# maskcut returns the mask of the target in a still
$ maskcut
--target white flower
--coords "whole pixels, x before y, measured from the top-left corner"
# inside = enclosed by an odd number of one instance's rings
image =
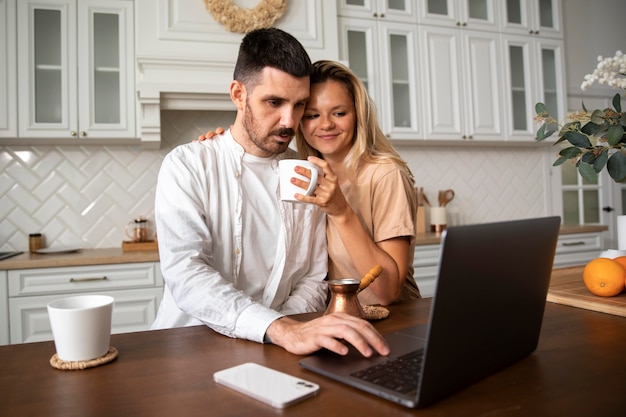
[[[598,63],[596,68],[592,74],[586,74],[580,88],[584,91],[586,90],[596,81],[600,84],[604,84],[614,88],[619,88],[626,89],[626,78],[619,78],[626,75],[626,56],[619,50],[615,52],[615,57],[605,58],[598,56]]]

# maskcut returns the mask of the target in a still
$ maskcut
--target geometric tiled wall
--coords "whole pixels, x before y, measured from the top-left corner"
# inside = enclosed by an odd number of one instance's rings
[[[162,145],[161,150],[145,150],[132,146],[0,146],[0,251],[28,249],[27,235],[38,231],[45,235],[48,246],[119,247],[125,238],[124,228],[127,222],[141,214],[153,221],[153,203],[156,178],[163,156],[177,145],[193,140],[201,133],[216,126],[227,126],[233,121],[233,112],[165,111],[161,113]],[[544,182],[545,166],[551,163],[544,146],[533,147],[487,147],[473,148],[434,147],[398,147],[399,152],[409,163],[419,184],[424,187],[431,202],[436,201],[437,189],[455,189],[456,197],[449,206],[450,222],[455,224],[474,223],[521,218],[547,214]]]

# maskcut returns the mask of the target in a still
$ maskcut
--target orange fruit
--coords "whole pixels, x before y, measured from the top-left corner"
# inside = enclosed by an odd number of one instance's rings
[[[626,256],[621,256],[613,259],[613,260],[619,262],[626,270]]]
[[[618,262],[626,269],[626,256],[622,256],[614,258],[614,260]],[[626,287],[626,283],[625,281],[625,285]]]
[[[608,297],[618,295],[623,291],[626,284],[626,268],[620,262],[613,259],[605,258],[596,258],[587,263],[583,271],[583,277],[584,283],[588,290],[595,295]]]

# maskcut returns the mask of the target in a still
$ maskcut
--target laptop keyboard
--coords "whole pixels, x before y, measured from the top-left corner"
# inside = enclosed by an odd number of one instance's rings
[[[417,391],[418,380],[421,370],[423,355],[423,349],[419,349],[397,358],[393,360],[386,361],[351,374],[351,376],[364,380],[368,382],[388,388],[400,393],[406,394]]]

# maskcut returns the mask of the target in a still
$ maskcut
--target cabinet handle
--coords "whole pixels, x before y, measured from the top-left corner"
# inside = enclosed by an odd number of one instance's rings
[[[380,16],[381,18],[385,18],[385,14],[383,12]]]
[[[377,18],[378,16],[378,14],[377,13],[373,13],[373,17]]]
[[[71,130],[70,135],[74,137],[77,136],[77,132],[76,131],[72,131]]]
[[[104,277],[98,277],[78,278],[70,278],[70,282],[77,282],[75,283],[81,282],[100,281],[104,281],[108,279],[107,276],[102,276]]]
[[[81,131],[80,134],[81,137],[83,137],[87,136],[87,133],[85,131]]]
[[[580,241],[576,242],[565,242],[561,245],[566,246],[578,246],[585,245],[585,242],[583,241]]]

